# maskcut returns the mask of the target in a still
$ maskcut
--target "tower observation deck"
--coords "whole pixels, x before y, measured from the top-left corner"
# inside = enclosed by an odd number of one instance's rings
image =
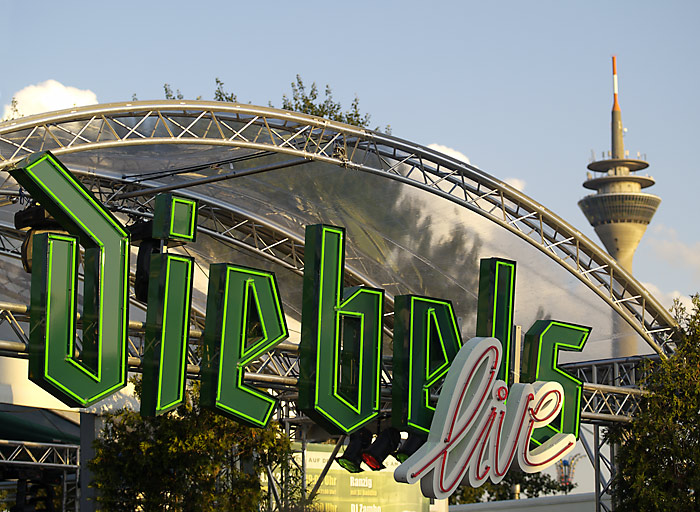
[[[661,201],[658,196],[642,192],[642,189],[652,186],[655,182],[652,177],[633,174],[648,167],[648,162],[638,159],[630,159],[624,149],[622,120],[618,97],[618,86],[615,55],[612,57],[614,98],[611,129],[612,135],[610,158],[592,162],[587,166],[594,174],[588,173],[588,179],[582,184],[586,188],[597,192],[585,197],[578,202],[579,206],[603,243],[609,254],[619,262],[621,266],[631,273],[634,253],[646,229]]]

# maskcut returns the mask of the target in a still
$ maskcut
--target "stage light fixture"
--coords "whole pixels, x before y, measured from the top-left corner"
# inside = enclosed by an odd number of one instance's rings
[[[31,205],[26,208],[15,213],[14,220],[16,228],[27,232],[21,247],[21,259],[23,267],[26,272],[31,273],[33,257],[33,243],[34,235],[42,233],[57,233],[67,235],[68,233],[60,225],[42,206],[36,205]]]
[[[343,468],[352,473],[358,473],[364,470],[361,468],[362,456],[363,451],[370,446],[372,436],[370,431],[365,428],[363,428],[358,431],[350,435],[349,443],[342,456],[336,459],[336,460]]]
[[[150,259],[152,254],[159,252],[161,244],[160,240],[151,238],[147,238],[140,241],[138,249],[136,271],[134,288],[135,294],[135,298],[140,301],[145,303],[148,299],[148,289],[150,274]]]
[[[397,460],[402,463],[417,451],[427,440],[427,436],[420,434],[410,432],[394,455]]]
[[[383,464],[384,460],[391,454],[395,452],[398,447],[401,440],[400,432],[396,429],[390,427],[380,433],[370,447],[363,451],[362,455],[362,459],[374,472],[386,468]]]

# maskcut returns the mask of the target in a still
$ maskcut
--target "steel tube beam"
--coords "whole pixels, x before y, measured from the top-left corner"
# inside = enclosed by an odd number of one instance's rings
[[[633,418],[628,416],[620,415],[603,414],[599,413],[587,412],[582,411],[580,416],[583,423],[603,423],[607,424],[614,423],[631,423],[633,420]]]
[[[626,387],[620,387],[601,384],[591,383],[584,383],[583,386],[584,391],[598,391],[610,393],[615,393],[628,395],[632,395],[645,396],[650,394],[650,392],[646,390],[636,388]]]
[[[343,435],[338,439],[330,456],[318,478],[309,496],[309,501],[313,501],[319,489],[338,453],[347,436]]]
[[[229,173],[222,175],[190,180],[185,184],[176,184],[165,186],[145,188],[146,189],[116,195],[113,200],[117,201],[123,199],[131,198],[150,194],[154,194],[207,184],[225,180],[247,176],[294,166],[309,162],[307,159],[298,159],[290,161],[267,165],[236,172]]]

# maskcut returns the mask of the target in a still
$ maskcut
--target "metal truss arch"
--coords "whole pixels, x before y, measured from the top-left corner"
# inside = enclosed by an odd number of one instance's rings
[[[8,168],[30,153],[47,150],[59,155],[82,151],[124,146],[156,144],[201,144],[237,147],[288,154],[311,161],[319,161],[400,181],[438,195],[483,216],[531,244],[576,277],[626,320],[653,349],[663,357],[673,352],[673,344],[669,343],[673,319],[654,297],[602,250],[573,227],[527,196],[474,167],[408,141],[317,117],[269,108],[209,101],[170,101],[165,100],[88,106],[24,118],[0,124],[0,170]]]

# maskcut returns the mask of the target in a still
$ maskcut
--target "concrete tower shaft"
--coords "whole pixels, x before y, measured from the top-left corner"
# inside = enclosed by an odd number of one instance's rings
[[[625,269],[632,273],[633,255],[646,229],[661,201],[658,196],[642,192],[642,189],[652,186],[655,182],[652,177],[632,174],[648,167],[648,163],[642,160],[628,158],[624,149],[623,130],[618,94],[616,59],[613,55],[613,100],[611,131],[611,158],[592,162],[587,167],[596,174],[588,173],[588,178],[583,187],[597,192],[580,200],[578,204],[608,251]]]

